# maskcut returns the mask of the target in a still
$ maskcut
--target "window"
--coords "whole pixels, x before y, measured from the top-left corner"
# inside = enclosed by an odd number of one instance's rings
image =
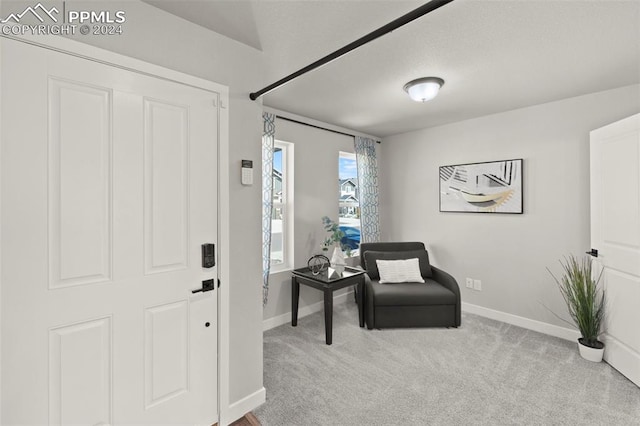
[[[270,263],[271,261],[271,272],[277,272],[292,268],[293,262],[293,251],[292,247],[293,233],[293,144],[276,140],[274,144],[273,163],[273,195]]]
[[[342,241],[343,246],[348,246],[351,250],[351,255],[357,255],[360,243],[360,212],[358,186],[356,157],[354,153],[339,152],[339,184],[340,188],[339,195],[339,227],[346,234]]]

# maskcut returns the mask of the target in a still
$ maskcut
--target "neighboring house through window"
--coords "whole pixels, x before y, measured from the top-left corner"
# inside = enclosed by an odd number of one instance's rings
[[[357,254],[360,242],[360,213],[356,158],[354,153],[339,152],[339,225],[345,236],[342,241],[343,245],[347,245],[351,248],[352,254]]]
[[[293,233],[293,144],[276,140],[274,144],[273,163],[273,195],[271,239],[271,273],[293,268],[293,251],[292,247]]]

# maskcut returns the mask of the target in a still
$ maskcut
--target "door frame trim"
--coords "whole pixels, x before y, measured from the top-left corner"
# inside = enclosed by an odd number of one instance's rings
[[[230,300],[229,293],[230,261],[229,257],[230,249],[230,228],[229,153],[229,90],[227,86],[147,62],[59,36],[14,36],[0,35],[0,40],[9,39],[99,63],[109,66],[211,92],[219,95],[219,103],[217,107],[219,124],[218,133],[218,181],[217,196],[218,212],[218,264],[217,277],[223,284],[218,290],[218,336],[217,340],[218,352],[217,396],[218,402],[217,422],[226,417],[230,404],[229,399],[230,379],[229,375],[230,359],[229,349],[230,337]],[[0,274],[0,302],[1,298],[2,283]],[[0,76],[2,62],[0,54]],[[3,268],[0,261],[0,273]],[[2,377],[0,372],[0,383],[2,383]],[[0,405],[0,420],[2,414]],[[0,124],[2,119],[0,110]],[[2,142],[0,134],[0,147]]]

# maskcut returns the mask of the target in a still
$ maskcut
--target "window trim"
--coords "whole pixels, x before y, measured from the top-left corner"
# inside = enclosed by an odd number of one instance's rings
[[[283,238],[283,262],[280,264],[270,264],[270,274],[292,270],[294,263],[294,208],[294,143],[277,140],[274,141],[274,148],[280,148],[282,151],[282,190],[283,194],[282,198],[282,202],[277,204],[282,206],[282,210],[283,224],[282,228]]]

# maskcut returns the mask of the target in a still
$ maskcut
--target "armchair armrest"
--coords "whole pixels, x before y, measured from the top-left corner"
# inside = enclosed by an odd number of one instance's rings
[[[461,299],[459,286],[456,280],[453,276],[446,272],[438,268],[431,265],[432,272],[432,276],[433,280],[440,284],[451,291],[455,294],[457,300],[456,309],[456,326],[459,326],[461,323]]]
[[[373,329],[374,319],[374,312],[375,308],[374,301],[374,296],[373,292],[371,288],[372,284],[372,280],[367,273],[364,274],[365,280],[363,299],[363,308],[365,312],[365,317],[368,330],[369,329]]]

